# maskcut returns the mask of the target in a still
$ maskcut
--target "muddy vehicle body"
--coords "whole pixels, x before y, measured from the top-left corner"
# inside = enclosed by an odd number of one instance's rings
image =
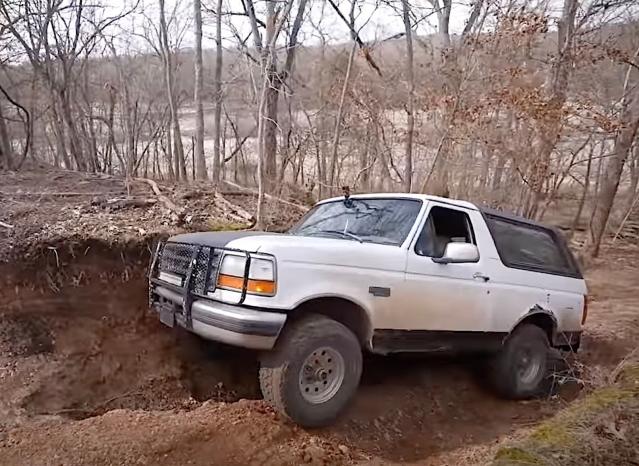
[[[515,399],[534,397],[546,389],[549,351],[578,349],[586,311],[586,286],[578,266],[559,232],[543,225],[465,202],[423,195],[397,194],[373,194],[335,198],[318,203],[289,233],[279,234],[249,231],[192,233],[175,236],[158,245],[150,271],[150,305],[165,325],[183,327],[204,338],[260,351],[260,383],[264,398],[292,420],[304,426],[328,425],[342,412],[357,389],[362,369],[362,352],[383,354],[406,352],[483,354],[490,362],[492,384],[502,396]]]

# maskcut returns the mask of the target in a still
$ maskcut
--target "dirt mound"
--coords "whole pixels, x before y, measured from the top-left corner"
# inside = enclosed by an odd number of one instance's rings
[[[226,186],[222,189],[205,182],[194,182],[188,185],[179,185],[157,182],[162,194],[181,210],[180,219],[144,180],[123,178],[101,174],[91,174],[60,170],[49,169],[5,173],[0,178],[0,223],[0,262],[23,261],[37,263],[39,256],[57,243],[78,241],[98,240],[111,244],[146,241],[157,237],[188,231],[247,228],[251,222],[243,218],[241,211],[250,215],[256,212],[256,195],[252,192]],[[265,221],[268,230],[279,231],[286,229],[302,215],[304,210],[284,201],[268,198],[265,211],[269,213]]]
[[[203,464],[246,465],[254,464],[269,465],[336,465],[348,463],[350,459],[347,449],[305,432],[294,426],[282,423],[274,412],[262,401],[245,401],[230,405],[219,403],[206,403],[191,412],[169,413],[116,410],[99,417],[73,423],[48,422],[12,430],[0,442],[4,465],[53,465],[66,464],[109,465],[116,464],[139,465],[170,465]]]

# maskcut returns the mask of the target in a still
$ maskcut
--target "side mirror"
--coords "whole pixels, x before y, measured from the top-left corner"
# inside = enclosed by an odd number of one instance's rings
[[[433,262],[441,264],[456,263],[471,263],[479,261],[479,252],[476,245],[467,243],[463,243],[449,242],[446,246],[444,254],[441,258],[432,258]]]

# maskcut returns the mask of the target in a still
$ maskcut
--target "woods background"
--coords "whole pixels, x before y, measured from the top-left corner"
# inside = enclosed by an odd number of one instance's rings
[[[443,0],[205,0],[135,3],[70,0],[0,0],[0,171],[50,167],[187,183],[192,179],[228,182],[257,190],[257,222],[261,225],[266,194],[306,203],[340,193],[345,184],[355,192],[388,191],[420,192],[468,199],[541,220],[556,208],[570,211],[566,232],[587,231],[580,244],[585,255],[596,256],[603,237],[617,235],[637,217],[639,192],[639,8],[633,0],[479,0],[466,4]]]

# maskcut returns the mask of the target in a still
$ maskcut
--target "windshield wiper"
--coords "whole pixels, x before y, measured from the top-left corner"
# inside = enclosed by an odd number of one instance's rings
[[[343,237],[347,237],[355,240],[361,243],[365,242],[362,238],[352,233],[338,230],[321,230],[314,232],[310,233],[311,235],[316,234],[334,234],[339,235]]]

